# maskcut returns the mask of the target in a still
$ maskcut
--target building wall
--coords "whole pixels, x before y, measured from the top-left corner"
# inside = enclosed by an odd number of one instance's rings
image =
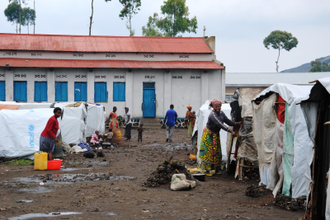
[[[14,81],[27,81],[27,102],[34,102],[34,81],[41,81],[47,82],[47,95],[48,99],[47,102],[51,103],[55,102],[55,82],[68,82],[68,102],[74,102],[74,82],[87,82],[87,102],[94,103],[94,82],[107,82],[108,102],[99,102],[106,107],[106,113],[112,112],[112,107],[116,105],[119,114],[123,115],[125,106],[129,107],[133,118],[143,117],[142,107],[143,97],[143,82],[155,82],[156,104],[156,117],[164,117],[166,112],[169,108],[170,104],[174,104],[175,109],[178,113],[179,117],[185,117],[186,105],[192,105],[195,112],[208,99],[212,99],[216,98],[224,100],[225,96],[225,87],[224,72],[221,70],[184,70],[138,69],[134,70],[120,69],[54,69],[32,68],[0,68],[0,81],[5,81],[6,87],[6,101],[13,101]],[[113,82],[125,82],[126,92],[125,102],[113,102]]]

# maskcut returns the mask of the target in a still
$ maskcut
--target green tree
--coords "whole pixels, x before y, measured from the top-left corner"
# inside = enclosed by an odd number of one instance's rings
[[[23,8],[22,11],[22,15],[24,23],[22,23],[22,25],[27,26],[28,30],[28,34],[29,32],[29,26],[34,24],[35,18],[36,20],[36,15],[35,10],[28,7],[27,8]]]
[[[328,62],[323,62],[322,65],[320,61],[312,61],[311,64],[311,70],[310,68],[309,72],[326,72],[330,71],[330,64],[326,63]]]
[[[160,37],[163,36],[159,29],[157,27],[157,22],[159,19],[158,14],[156,13],[154,13],[153,17],[149,16],[147,25],[142,27],[142,32],[144,36],[156,36]]]
[[[281,49],[286,49],[284,50],[289,51],[293,48],[297,46],[298,42],[297,38],[292,36],[292,34],[285,31],[284,31],[274,30],[276,31],[272,31],[264,40],[263,43],[266,48],[269,49],[270,45],[273,49],[277,49],[278,51],[278,57],[276,62],[275,60],[276,66],[276,71],[278,72],[279,67],[278,62],[279,62],[280,54]]]
[[[165,18],[159,18],[156,12],[153,17],[149,17],[147,25],[142,27],[143,35],[146,36],[158,36],[157,34],[161,33],[163,37],[164,36],[168,36],[173,37],[178,36],[179,33],[191,32],[196,33],[197,27],[197,20],[196,16],[189,20],[189,9],[186,5],[186,0],[168,0],[164,1],[164,5],[161,6],[161,11]],[[155,33],[157,35],[151,35]]]
[[[19,17],[20,5],[15,1],[11,3],[10,3],[4,11],[5,16],[7,17],[7,21],[11,22],[16,25],[19,24]],[[16,27],[16,34],[17,32],[17,25]]]
[[[125,18],[127,18],[127,29],[129,30],[130,34],[130,36],[134,36],[135,31],[133,30],[132,29],[131,19],[134,14],[137,14],[140,9],[141,5],[141,0],[119,0],[119,2],[123,5],[123,9],[120,12],[119,16],[122,20]]]

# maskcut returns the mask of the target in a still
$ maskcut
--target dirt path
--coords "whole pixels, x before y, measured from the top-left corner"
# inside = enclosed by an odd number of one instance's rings
[[[208,177],[205,182],[198,182],[197,188],[186,191],[169,191],[169,185],[154,188],[142,186],[151,173],[167,158],[173,156],[173,161],[179,161],[191,163],[188,155],[193,152],[186,134],[187,130],[176,129],[173,143],[169,144],[165,142],[165,129],[157,129],[144,131],[144,145],[137,145],[137,134],[134,129],[132,140],[123,146],[113,149],[102,149],[105,156],[92,159],[84,158],[82,154],[70,154],[64,157],[64,165],[68,168],[57,171],[34,171],[32,166],[11,166],[0,163],[0,219],[8,219],[30,213],[41,213],[39,218],[31,219],[44,219],[50,216],[54,219],[269,219],[298,219],[304,215],[303,211],[287,211],[272,205],[273,197],[269,194],[260,198],[252,198],[245,196],[245,189],[252,184],[258,185],[258,181],[254,180],[239,181],[226,174]]]

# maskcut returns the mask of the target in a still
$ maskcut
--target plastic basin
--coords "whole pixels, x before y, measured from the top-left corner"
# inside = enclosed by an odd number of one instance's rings
[[[62,160],[51,160],[47,162],[47,169],[50,170],[59,170],[61,167]]]

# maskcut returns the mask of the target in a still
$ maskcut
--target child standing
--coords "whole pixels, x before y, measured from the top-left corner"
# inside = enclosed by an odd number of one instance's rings
[[[144,130],[143,127],[143,123],[140,123],[140,124],[137,130],[138,130],[138,142],[140,142],[140,140],[142,144],[142,134]]]

